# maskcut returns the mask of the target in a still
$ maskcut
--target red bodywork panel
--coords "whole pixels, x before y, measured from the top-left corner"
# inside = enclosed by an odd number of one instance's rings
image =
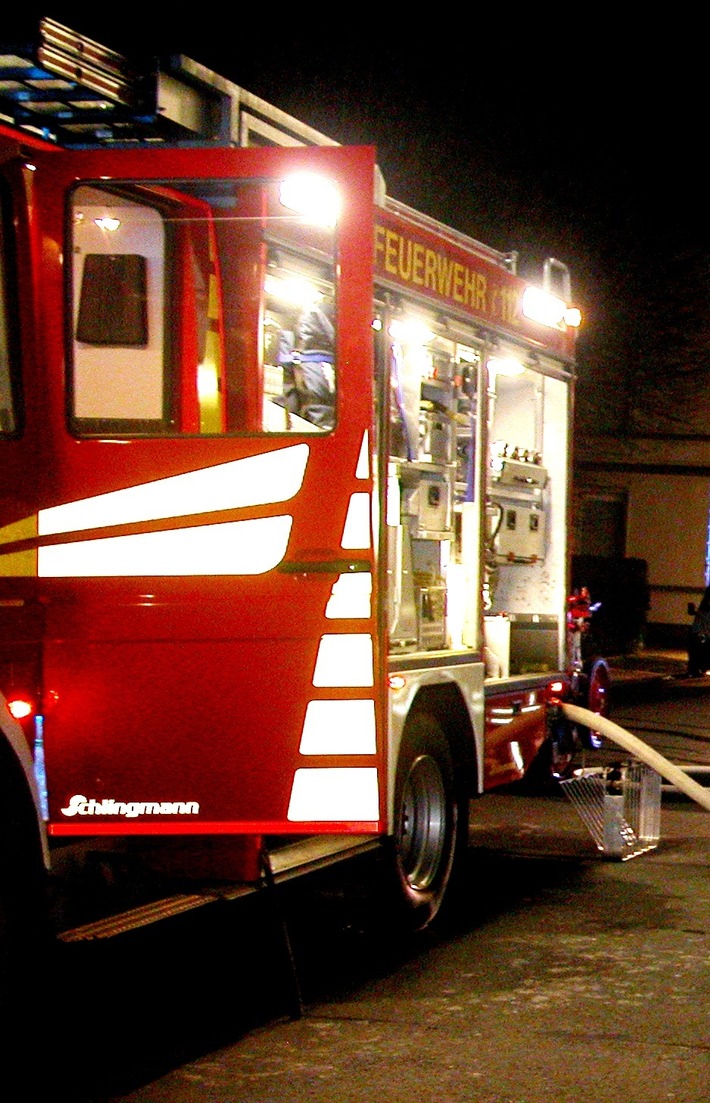
[[[487,695],[485,707],[485,733],[484,786],[486,790],[521,780],[543,743],[547,735],[547,717],[548,697],[545,686],[536,686]]]
[[[435,304],[464,313],[480,322],[526,338],[543,348],[572,357],[575,341],[574,332],[566,325],[557,330],[532,321],[524,315],[522,303],[526,282],[499,264],[488,263],[449,239],[441,239],[425,227],[404,222],[393,213],[378,209],[375,221],[375,268],[377,277],[430,300]]]

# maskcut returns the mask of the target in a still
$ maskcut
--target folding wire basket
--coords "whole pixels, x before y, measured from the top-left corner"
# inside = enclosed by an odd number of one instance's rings
[[[606,857],[623,860],[637,856],[657,846],[660,836],[661,796],[661,775],[641,761],[631,760],[626,762],[604,767],[587,768],[575,771],[574,776],[560,782],[561,787],[589,830],[597,847]]]

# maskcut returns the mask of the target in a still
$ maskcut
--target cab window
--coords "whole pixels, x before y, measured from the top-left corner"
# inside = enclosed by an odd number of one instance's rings
[[[70,214],[72,263],[67,292],[72,323],[68,361],[71,429],[77,435],[202,435],[327,432],[335,425],[337,368],[336,339],[335,237],[333,229],[308,223],[281,203],[279,183],[208,180],[189,182],[111,182],[82,183],[72,193]]]

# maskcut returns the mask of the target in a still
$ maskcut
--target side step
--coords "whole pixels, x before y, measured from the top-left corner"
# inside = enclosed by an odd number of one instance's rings
[[[264,852],[265,870],[261,880],[253,883],[233,883],[210,887],[201,892],[171,896],[59,932],[56,939],[64,944],[112,938],[211,904],[234,901],[271,887],[283,881],[328,867],[338,862],[375,849],[381,845],[380,838],[369,836],[314,836],[277,846]]]
[[[339,862],[378,849],[383,845],[380,836],[325,836],[311,836],[291,842],[286,842],[267,851],[268,861],[274,881],[278,883],[311,872],[326,868]]]
[[[260,884],[240,886],[232,889],[227,893],[180,894],[137,907],[105,918],[63,931],[58,934],[58,941],[67,943],[111,938],[158,922],[218,901],[252,893],[261,888]]]

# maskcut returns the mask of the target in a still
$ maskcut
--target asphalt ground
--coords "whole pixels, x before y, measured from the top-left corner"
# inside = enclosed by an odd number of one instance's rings
[[[667,1103],[701,1103],[710,1097],[710,815],[678,793],[662,793],[659,840],[646,851],[622,862],[602,852],[562,789],[544,798],[513,789],[477,800],[472,809],[466,886],[456,911],[434,929],[407,939],[382,935],[376,899],[331,879],[289,889],[282,897],[301,1004],[284,1011],[284,991],[275,1012],[245,1030],[160,1074],[127,1079],[123,1093],[88,1092],[92,1103],[387,1103]],[[684,680],[677,654],[649,656],[615,683],[618,694],[704,692],[710,679]],[[222,999],[234,1001],[240,993],[222,988]],[[259,949],[240,946],[252,960]],[[205,995],[204,1015],[216,998]]]
[[[648,688],[662,684],[684,690],[710,689],[710,677],[690,678],[686,675],[688,659],[687,652],[682,650],[656,648],[658,649],[641,649],[631,654],[611,656],[607,658],[614,686],[621,688],[636,686]]]
[[[710,816],[684,801],[663,799],[659,846],[625,862],[610,860],[600,854],[568,801],[503,794],[478,802],[472,822],[468,893],[453,921],[415,940],[384,947],[364,905],[358,914],[336,897],[286,900],[286,912],[303,993],[302,1013],[270,1019],[231,1041],[123,1093],[89,1097],[136,1103],[406,1103],[600,1103],[699,1103],[708,1098],[710,1063],[710,961],[708,957]]]

